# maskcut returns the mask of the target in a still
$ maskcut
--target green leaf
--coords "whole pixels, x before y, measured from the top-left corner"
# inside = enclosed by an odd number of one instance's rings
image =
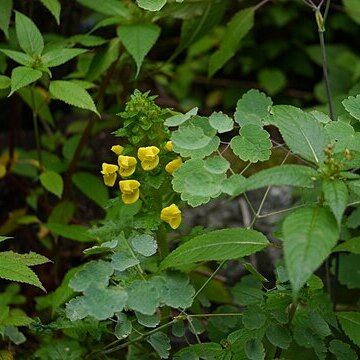
[[[109,262],[101,261],[93,261],[88,263],[78,272],[70,279],[69,283],[69,287],[78,292],[84,291],[89,287],[93,285],[100,287],[105,288],[108,284],[110,277],[113,273],[113,268]]]
[[[56,205],[51,212],[50,216],[48,218],[48,222],[51,223],[56,223],[67,224],[72,218],[75,212],[75,206],[74,202],[66,200],[65,200]]]
[[[360,24],[360,5],[358,1],[356,0],[343,0],[343,4],[345,8],[345,10],[349,17],[353,20],[358,24]]]
[[[266,335],[268,339],[274,346],[279,347],[283,349],[287,349],[290,345],[292,340],[290,333],[290,331],[286,328],[280,325],[275,324],[277,325],[271,325],[267,328],[266,333]]]
[[[26,315],[26,313],[20,309],[11,309],[6,319],[0,322],[2,326],[27,326],[33,322],[34,320]]]
[[[346,123],[342,121],[333,121],[327,124],[326,124],[325,128],[330,137],[331,143],[334,147],[334,152],[337,153],[342,152],[346,149],[360,151],[360,142],[358,139],[359,133],[355,133],[354,129],[351,125]]]
[[[40,181],[44,188],[55,195],[60,198],[62,194],[63,190],[63,180],[61,176],[57,173],[53,171],[44,171],[40,176]]]
[[[253,26],[254,22],[254,8],[248,8],[243,10],[242,10],[235,14],[227,25],[225,33],[220,43],[220,47],[215,53],[211,55],[209,65],[209,76],[211,77],[231,58],[232,58],[239,49],[240,45],[240,42],[250,30]]]
[[[264,325],[266,320],[266,316],[262,311],[260,307],[261,306],[253,306],[246,308],[243,313],[242,320],[244,327],[251,330],[258,329],[260,329]]]
[[[1,52],[16,62],[22,65],[27,66],[31,66],[33,62],[33,58],[27,54],[17,51],[10,50],[6,49],[0,49]]]
[[[344,181],[340,180],[326,180],[326,178],[323,182],[322,187],[324,195],[325,200],[327,204],[331,209],[337,221],[339,226],[340,226],[343,214],[347,205],[348,199],[348,192],[347,187]]]
[[[11,0],[2,0],[0,4],[0,28],[4,33],[7,38],[8,38],[9,34],[8,33],[11,16],[12,9],[13,5],[13,1]]]
[[[218,133],[222,133],[230,131],[233,129],[234,123],[232,119],[227,115],[222,113],[223,112],[213,112],[209,118],[209,122],[212,127],[218,131]]]
[[[141,235],[139,235],[134,237],[131,241],[132,248],[138,253],[144,256],[148,257],[155,254],[157,250],[157,243],[153,236],[145,234]]]
[[[115,336],[119,339],[123,339],[130,335],[132,330],[132,322],[130,321],[125,313],[119,313],[115,316],[117,316],[117,323],[115,327],[115,333],[114,331]]]
[[[2,75],[0,75],[0,90],[6,89],[10,87],[11,85],[11,79],[9,77]]]
[[[167,335],[160,331],[157,332],[151,335],[147,341],[155,350],[158,354],[161,359],[166,359],[168,358],[170,353],[169,351],[171,348],[170,341]]]
[[[172,140],[175,145],[183,149],[190,150],[194,150],[202,148],[209,144],[212,138],[206,135],[201,127],[181,127],[172,133]]]
[[[193,116],[197,115],[198,109],[199,108],[195,107],[187,112],[186,114],[177,114],[170,117],[165,120],[164,125],[169,127],[174,126],[178,126],[182,124],[192,117]]]
[[[15,25],[16,33],[20,47],[30,56],[37,55],[41,55],[44,47],[44,41],[40,31],[32,20],[26,16],[19,12],[16,12],[15,21]]]
[[[350,96],[342,102],[342,103],[344,107],[352,116],[358,120],[360,120],[360,95],[355,96],[357,97],[351,96]]]
[[[251,124],[247,124],[242,126],[240,132],[240,136],[236,136],[231,139],[230,146],[233,151],[235,155],[239,156],[241,160],[245,161],[249,161],[253,163],[260,161],[265,161],[270,158],[272,145],[269,133],[257,125]]]
[[[84,226],[80,225],[69,225],[54,223],[47,223],[46,226],[49,230],[55,234],[63,237],[69,239],[81,242],[90,242],[95,241],[88,235],[87,230],[89,229]]]
[[[57,80],[50,83],[49,90],[53,97],[66,103],[73,106],[92,111],[100,117],[93,100],[87,91],[77,84],[70,81]]]
[[[136,0],[138,6],[146,10],[153,11],[158,11],[166,4],[167,0]]]
[[[0,236],[0,242],[2,242],[8,239],[11,239],[13,237]]]
[[[220,344],[216,343],[203,343],[199,344],[191,345],[187,347],[182,349],[175,354],[174,359],[175,360],[180,360],[187,359],[191,360],[196,359],[196,360],[200,357],[204,359],[210,359],[215,356],[219,356],[223,350]],[[183,355],[191,355],[193,354],[197,357],[183,357]]]
[[[59,1],[60,0],[40,0],[44,7],[45,6],[47,8],[54,17],[55,18],[58,25],[60,24],[60,19],[61,5]]]
[[[353,349],[351,349],[350,345],[343,342],[339,340],[335,339],[330,342],[330,344],[329,351],[333,354],[334,354],[337,360],[357,360],[358,358],[357,354],[356,353]],[[360,23],[360,18],[359,21]]]
[[[21,67],[17,67],[12,70],[11,79],[11,91],[9,95],[10,96],[16,91],[21,88],[26,86],[36,81],[41,78],[42,74],[42,72],[41,71],[30,68],[31,67],[19,66]]]
[[[20,263],[26,266],[32,266],[39,265],[50,262],[50,260],[44,256],[33,252],[23,254],[12,252],[14,251],[7,251],[5,252],[1,252],[0,255],[0,262],[4,259],[9,260],[11,260],[15,262]]]
[[[72,181],[77,188],[87,197],[101,207],[103,207],[107,202],[109,198],[108,191],[99,177],[89,173],[82,172],[78,172],[72,177]]]
[[[296,211],[287,217],[283,224],[284,249],[286,265],[290,281],[293,287],[294,292],[299,291],[313,273],[322,263],[327,258],[338,239],[339,235],[339,229],[333,216],[326,208],[304,208]]]
[[[233,295],[234,299],[237,304],[244,305],[254,305],[262,303],[265,295],[262,289],[263,285],[254,275],[246,275],[241,278],[240,282],[233,287],[231,291]]]
[[[30,268],[18,261],[14,261],[14,259],[8,259],[5,257],[1,259],[0,266],[0,278],[12,281],[30,284],[38,287],[45,291],[44,287],[42,285],[37,276]]]
[[[261,69],[258,75],[258,80],[260,85],[268,94],[272,96],[277,94],[278,93],[282,90],[283,90],[286,85],[287,81],[286,76],[282,70],[275,68],[263,68],[265,69]]]
[[[181,245],[165,258],[160,265],[161,270],[171,267],[175,267],[193,263],[195,262],[216,261],[235,259],[249,255],[259,251],[266,247],[269,243],[263,234],[251,229],[235,228],[231,229],[225,229],[213,231],[195,237]]]
[[[307,166],[299,165],[280,165],[268,169],[262,170],[247,178],[245,178],[236,174],[230,177],[227,181],[223,183],[223,192],[233,196],[236,196],[246,191],[253,190],[269,186],[292,186],[310,188],[314,186],[314,181],[319,175],[316,170]],[[230,184],[226,183],[230,181]]]
[[[285,105],[272,107],[273,115],[271,120],[273,124],[279,128],[281,134],[291,151],[301,156],[305,159],[317,163],[321,163],[325,158],[324,148],[330,143],[329,136],[321,123],[318,122],[311,114],[307,113],[296,107]]]
[[[347,336],[349,337],[352,342],[358,346],[360,346],[360,313],[358,312],[339,312],[336,314],[342,328]]]
[[[352,289],[360,288],[360,274],[358,270],[358,266],[360,258],[360,254],[340,254],[339,259],[339,267],[338,280],[340,284],[347,286],[347,288]],[[334,273],[337,270],[333,269]]]
[[[47,67],[55,67],[61,65],[82,54],[86,52],[88,50],[84,49],[68,49],[64,48],[66,49],[59,49],[51,50],[42,55],[42,56],[41,60],[43,65]]]
[[[136,77],[138,76],[141,66],[145,57],[156,42],[159,36],[161,31],[160,27],[154,24],[149,24],[143,23],[141,24],[136,24],[122,25],[117,29],[117,33],[125,48],[128,51],[135,61],[137,66]]]
[[[139,323],[140,324],[146,327],[155,328],[160,322],[160,320],[156,314],[152,315],[147,315],[137,312],[135,312],[136,317]]]
[[[102,14],[113,16],[119,16],[125,18],[129,17],[130,12],[124,4],[123,2],[116,0],[103,0],[100,2],[97,0],[77,0],[80,4],[98,12]]]
[[[333,251],[335,252],[339,252],[346,251],[350,252],[354,254],[359,254],[360,256],[360,237],[354,237],[336,246]]]
[[[139,312],[146,315],[153,315],[159,305],[159,295],[157,290],[153,284],[147,281],[143,281],[135,280],[126,289],[128,293],[128,307],[131,309]]]
[[[123,271],[129,268],[137,265],[140,263],[138,259],[127,255],[123,253],[119,252],[117,252],[111,256],[111,264],[114,269],[119,271]]]
[[[251,339],[245,342],[245,351],[246,355],[249,360],[261,360],[265,359],[265,351],[264,347],[262,343],[259,339]]]

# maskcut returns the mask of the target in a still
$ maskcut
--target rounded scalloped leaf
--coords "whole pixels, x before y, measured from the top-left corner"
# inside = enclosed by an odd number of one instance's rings
[[[205,135],[204,131],[199,127],[180,127],[179,129],[173,132],[172,136],[172,140],[174,145],[186,150],[194,150],[202,148],[209,144],[211,140],[211,137]]]
[[[230,168],[230,164],[226,159],[221,156],[213,156],[213,157],[206,159],[204,164],[207,171],[214,174],[225,174],[228,170]]]
[[[240,131],[240,135],[233,138],[230,143],[230,146],[234,153],[239,156],[241,160],[245,161],[249,161],[255,163],[259,161],[265,161],[269,159],[271,154],[271,150],[272,144],[269,138],[270,137],[269,133],[257,125],[251,124],[247,124],[242,127]]]
[[[191,118],[191,117],[196,115],[198,111],[198,108],[196,107],[187,112],[186,114],[181,114],[181,113],[174,115],[169,118],[165,120],[164,125],[169,127],[174,126],[178,126],[184,123]]]
[[[210,142],[210,143],[203,147],[195,150],[190,150],[182,148],[174,144],[174,148],[173,148],[175,152],[180,154],[183,157],[187,157],[191,156],[193,158],[200,158],[200,159],[210,155],[211,154],[217,150],[220,144],[220,140],[217,136],[213,138],[212,138]]]
[[[234,125],[234,121],[227,115],[221,112],[215,112],[209,117],[209,121],[210,125],[220,133],[224,133],[232,130]]]

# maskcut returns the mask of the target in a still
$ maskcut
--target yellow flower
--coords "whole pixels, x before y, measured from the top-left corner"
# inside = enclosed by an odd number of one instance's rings
[[[167,142],[164,147],[165,150],[169,152],[172,151],[173,151],[173,145],[172,141],[167,141]]]
[[[183,162],[182,161],[181,157],[177,157],[177,158],[171,161],[165,166],[165,170],[170,174],[174,174],[172,173],[181,166]]]
[[[153,170],[158,164],[159,162],[159,158],[158,154],[160,151],[157,147],[153,146],[148,146],[150,147],[140,147],[138,150],[138,157],[141,161],[141,165],[144,170],[147,171]]]
[[[122,194],[122,199],[125,204],[131,204],[136,202],[139,198],[139,191],[140,183],[136,180],[120,180],[119,183],[120,190]]]
[[[166,222],[170,225],[172,229],[176,229],[180,226],[182,219],[181,211],[180,210],[175,204],[171,204],[171,205],[162,209],[160,216],[161,220],[165,221]]]
[[[0,164],[0,179],[4,177],[6,174],[6,166],[2,164]]]
[[[135,171],[136,166],[137,162],[136,158],[129,156],[125,156],[121,155],[118,157],[119,173],[122,177],[126,177],[132,175]]]
[[[102,169],[101,173],[103,174],[103,178],[105,185],[110,187],[114,185],[117,177],[117,174],[118,166],[116,165],[105,163],[102,164]]]
[[[124,149],[125,148],[120,145],[114,145],[111,147],[111,151],[113,151],[116,155],[120,155],[123,151]]]

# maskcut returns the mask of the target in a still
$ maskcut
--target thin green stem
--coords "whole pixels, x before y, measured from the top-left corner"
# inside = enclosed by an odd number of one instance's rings
[[[325,24],[327,19],[330,8],[331,0],[327,0],[324,13],[323,20],[324,24]]]
[[[217,317],[221,317],[225,316],[234,317],[242,316],[244,314],[242,313],[207,313],[203,314],[197,314],[179,315],[174,318],[175,319],[184,320],[189,317],[192,318],[200,318]]]
[[[39,130],[38,121],[38,117],[36,112],[34,110],[32,113],[33,119],[33,123],[35,139],[37,152],[37,156],[39,164],[39,167],[42,171],[43,167],[42,156],[41,147]]]

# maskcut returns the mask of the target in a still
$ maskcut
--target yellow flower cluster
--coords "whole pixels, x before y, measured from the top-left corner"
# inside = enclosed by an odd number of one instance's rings
[[[124,148],[119,145],[115,145],[110,148],[118,157],[118,165],[103,163],[101,172],[105,185],[111,187],[115,184],[118,174],[123,178],[131,176],[135,172],[137,164],[137,160],[135,157],[122,155]],[[149,146],[147,147],[140,147],[137,152],[137,156],[141,163],[141,166],[144,171],[150,171],[156,168],[160,162],[159,155],[160,149],[155,146]],[[119,186],[124,204],[133,204],[139,199],[140,193],[139,189],[141,184],[136,180],[119,180]],[[160,216],[161,219],[169,224],[172,229],[176,229],[180,226],[182,219],[181,210],[174,204],[171,205],[162,209]],[[169,174],[173,174],[174,171],[182,165],[182,160],[180,156],[174,160],[170,161],[165,167],[165,169]],[[171,141],[168,141],[163,148],[167,151],[173,151],[173,145]]]

